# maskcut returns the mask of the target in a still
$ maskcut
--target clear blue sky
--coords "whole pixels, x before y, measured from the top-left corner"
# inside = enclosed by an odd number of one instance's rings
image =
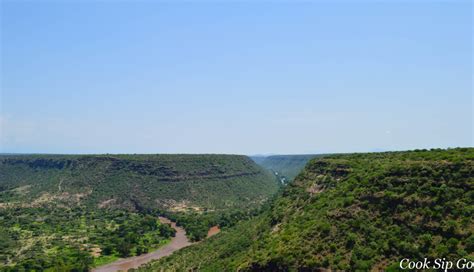
[[[93,153],[311,153],[389,150],[440,147],[473,146],[472,43],[472,1],[403,1],[269,2],[157,2],[77,1],[73,3],[36,1],[1,1],[1,70],[0,152]]]

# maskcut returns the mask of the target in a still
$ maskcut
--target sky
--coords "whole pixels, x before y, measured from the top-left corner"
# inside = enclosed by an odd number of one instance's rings
[[[284,154],[356,152],[473,146],[473,30],[472,1],[274,1],[242,2],[206,1],[15,1],[1,0],[1,32],[0,153],[189,153]]]

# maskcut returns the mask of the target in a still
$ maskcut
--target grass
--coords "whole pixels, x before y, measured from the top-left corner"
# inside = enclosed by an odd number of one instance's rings
[[[119,259],[119,257],[115,255],[108,255],[106,256],[102,256],[95,258],[92,266],[95,267],[96,267],[108,264],[113,262]]]

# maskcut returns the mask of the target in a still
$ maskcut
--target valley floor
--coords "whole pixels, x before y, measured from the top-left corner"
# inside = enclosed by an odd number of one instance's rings
[[[150,253],[132,257],[120,259],[112,263],[96,268],[92,269],[92,272],[105,272],[126,271],[132,268],[137,268],[142,265],[151,261],[170,255],[175,251],[188,246],[192,244],[188,239],[186,235],[186,231],[182,228],[176,225],[176,223],[172,222],[168,219],[164,217],[159,217],[161,223],[170,224],[176,231],[175,237],[172,238],[171,242],[164,246]]]

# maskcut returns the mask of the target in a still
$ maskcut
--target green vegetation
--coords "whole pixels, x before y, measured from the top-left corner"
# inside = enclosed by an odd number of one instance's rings
[[[156,248],[164,244],[173,236],[175,231],[168,224],[160,224],[156,217],[123,211],[113,210],[108,210],[87,211],[78,207],[72,208],[55,207],[54,209],[46,208],[0,209],[0,261],[6,265],[2,270],[11,271],[27,271],[42,270],[50,268],[66,272],[72,270],[85,271],[92,266],[106,263],[121,257],[140,255]]]
[[[324,155],[273,155],[268,157],[259,156],[251,157],[255,162],[263,167],[272,171],[276,175],[280,182],[287,183],[293,180],[302,170],[309,160],[316,157],[321,157]]]
[[[276,191],[278,187],[273,178],[247,157],[234,155],[109,155],[87,156],[65,155],[0,155],[0,201],[14,203],[34,200],[34,203],[57,202],[72,204],[80,204],[95,208],[100,207],[122,208],[139,211],[158,208],[175,212],[184,211],[194,211],[198,212],[224,210],[235,207],[254,207]]]
[[[432,259],[445,257],[450,260],[462,258],[474,259],[474,148],[459,148],[447,150],[419,150],[408,152],[393,152],[362,154],[332,155],[311,160],[300,175],[280,194],[262,214],[240,223],[205,241],[179,251],[171,256],[145,266],[139,271],[157,271],[161,269],[179,271],[198,269],[202,271],[312,271],[323,268],[351,271],[386,270],[394,271],[400,258],[421,259],[425,257]]]
[[[183,226],[186,230],[188,239],[192,241],[198,241],[206,238],[209,228],[214,226],[218,226],[221,228],[227,228],[233,226],[239,221],[249,219],[260,213],[261,213],[262,205],[252,209],[230,209],[227,211],[223,211],[216,213],[206,212],[208,213],[183,213],[161,212],[161,215],[172,220],[179,226]]]
[[[225,155],[96,155],[92,156],[66,155],[1,155],[0,162],[0,269],[22,270],[39,270],[49,268],[62,271],[74,269],[80,271],[124,257],[143,254],[164,244],[172,235],[169,228],[156,223],[157,215],[165,215],[184,227],[193,242],[205,237],[211,225],[229,226],[235,224],[238,220],[252,216],[267,199],[280,188],[272,176],[245,156]]]

